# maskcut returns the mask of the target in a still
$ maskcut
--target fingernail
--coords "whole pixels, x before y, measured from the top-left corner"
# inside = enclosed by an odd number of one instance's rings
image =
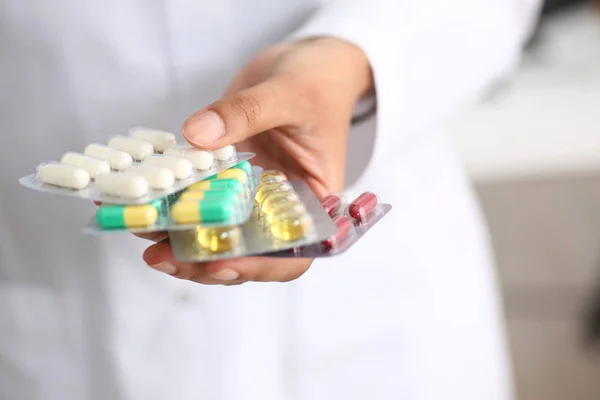
[[[233,281],[239,278],[240,274],[234,270],[226,269],[215,273],[210,275],[212,278],[223,281]]]
[[[183,134],[187,140],[196,145],[203,146],[213,143],[225,134],[225,125],[219,114],[213,111],[207,111],[202,113],[191,116],[184,125],[184,129]]]
[[[177,268],[174,265],[167,262],[163,262],[155,265],[151,265],[149,266],[156,270],[165,273],[169,275],[173,275],[177,272]]]

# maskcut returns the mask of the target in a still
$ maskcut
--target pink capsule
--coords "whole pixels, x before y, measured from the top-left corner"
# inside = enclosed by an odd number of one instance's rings
[[[338,243],[346,238],[350,234],[353,227],[353,223],[348,217],[341,215],[333,217],[333,222],[337,225],[338,229],[337,234],[327,239],[322,242],[323,246],[328,249],[334,248]]]
[[[348,213],[354,220],[358,221],[362,221],[375,210],[379,203],[379,199],[375,193],[369,192],[365,192],[353,201],[348,207]]]
[[[342,202],[343,202],[341,197],[337,195],[330,195],[326,197],[325,197],[321,203],[325,210],[329,215],[333,217],[342,204]]]

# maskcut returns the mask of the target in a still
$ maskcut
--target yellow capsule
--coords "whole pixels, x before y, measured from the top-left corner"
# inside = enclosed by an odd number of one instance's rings
[[[244,170],[240,169],[232,168],[234,169],[229,169],[221,172],[217,174],[217,178],[220,179],[236,179],[242,183],[244,185],[246,185],[248,181],[248,175]]]
[[[174,221],[178,224],[189,224],[198,223],[202,220],[201,217],[199,203],[198,201],[183,201],[182,202],[180,198],[174,205],[171,210],[171,216]]]
[[[197,182],[189,186],[186,190],[186,192],[201,191],[211,190],[211,182],[206,180],[204,181]]]
[[[230,251],[236,247],[240,241],[241,237],[241,229],[237,226],[229,226],[227,227],[200,227],[196,229],[197,240],[200,246],[212,252],[219,253]]]
[[[140,205],[111,205],[103,204],[98,210],[96,214],[96,219],[99,225],[104,229],[117,229],[130,228],[149,227],[156,223],[159,217],[159,212],[154,204]]]
[[[261,181],[258,188],[275,187],[288,188],[293,189],[292,185],[287,181],[269,180],[265,181]]]
[[[261,176],[261,181],[272,180],[287,181],[288,179],[286,175],[286,174],[281,171],[277,170],[266,170],[265,172],[264,170],[262,177]]]
[[[307,235],[312,228],[312,219],[304,211],[299,213],[290,213],[278,216],[278,218],[275,218],[271,224],[271,233],[275,238],[286,241],[295,241]]]
[[[278,183],[277,184],[273,184],[261,186],[257,189],[255,200],[260,206],[264,200],[271,194],[275,192],[288,192],[293,190],[290,184],[282,185]]]
[[[301,213],[307,211],[304,205],[300,200],[291,201],[278,204],[276,207],[271,208],[268,214],[266,214],[266,220],[270,225],[273,221],[273,220],[283,215],[291,213]]]
[[[151,226],[157,221],[158,217],[158,211],[154,206],[150,205],[139,205],[137,206],[126,206],[124,209],[124,215],[125,225],[128,227],[140,227]]]
[[[179,201],[171,208],[171,218],[178,224],[194,224],[203,222],[212,223],[224,223],[231,220],[234,216],[237,209],[237,204],[233,201],[223,201],[214,199],[197,201],[189,200]]]
[[[205,197],[205,193],[209,190],[196,190],[192,191],[187,191],[181,194],[179,198],[180,201],[186,201],[190,200],[197,201],[203,200]]]
[[[271,209],[278,206],[279,203],[287,203],[298,200],[298,196],[295,192],[287,191],[281,191],[279,192],[274,192],[268,195],[263,201],[260,206],[263,213],[268,214]]]

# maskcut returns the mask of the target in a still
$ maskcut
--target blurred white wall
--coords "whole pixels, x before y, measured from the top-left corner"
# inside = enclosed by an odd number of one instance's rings
[[[472,177],[480,181],[535,175],[552,175],[575,171],[580,172],[600,170],[600,10],[590,6],[585,6],[550,18],[544,25],[539,46],[534,52],[526,55],[521,69],[487,100],[460,116],[450,124],[450,131],[457,149]]]

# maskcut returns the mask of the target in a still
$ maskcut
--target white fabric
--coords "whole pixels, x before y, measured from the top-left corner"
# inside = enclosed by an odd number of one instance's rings
[[[323,2],[304,0],[211,1],[173,0],[68,0],[40,1],[2,0],[0,4],[0,117],[4,142],[0,153],[0,399],[147,399],[262,399],[301,399],[510,400],[512,388],[494,274],[480,213],[460,167],[439,128],[445,117],[470,101],[517,62],[520,46],[536,14],[537,0],[386,0]],[[148,243],[130,236],[91,237],[80,234],[80,228],[92,214],[95,206],[77,200],[38,194],[18,187],[17,178],[30,172],[35,165],[140,124],[177,131],[188,115],[219,97],[229,80],[257,50],[277,41],[319,34],[337,35],[359,44],[372,60],[377,83],[379,113],[376,119],[353,129],[349,152],[349,198],[371,189],[396,206],[387,219],[343,257],[317,261],[305,276],[289,284],[248,284],[238,287],[207,287],[171,278],[145,267],[140,255]]]

